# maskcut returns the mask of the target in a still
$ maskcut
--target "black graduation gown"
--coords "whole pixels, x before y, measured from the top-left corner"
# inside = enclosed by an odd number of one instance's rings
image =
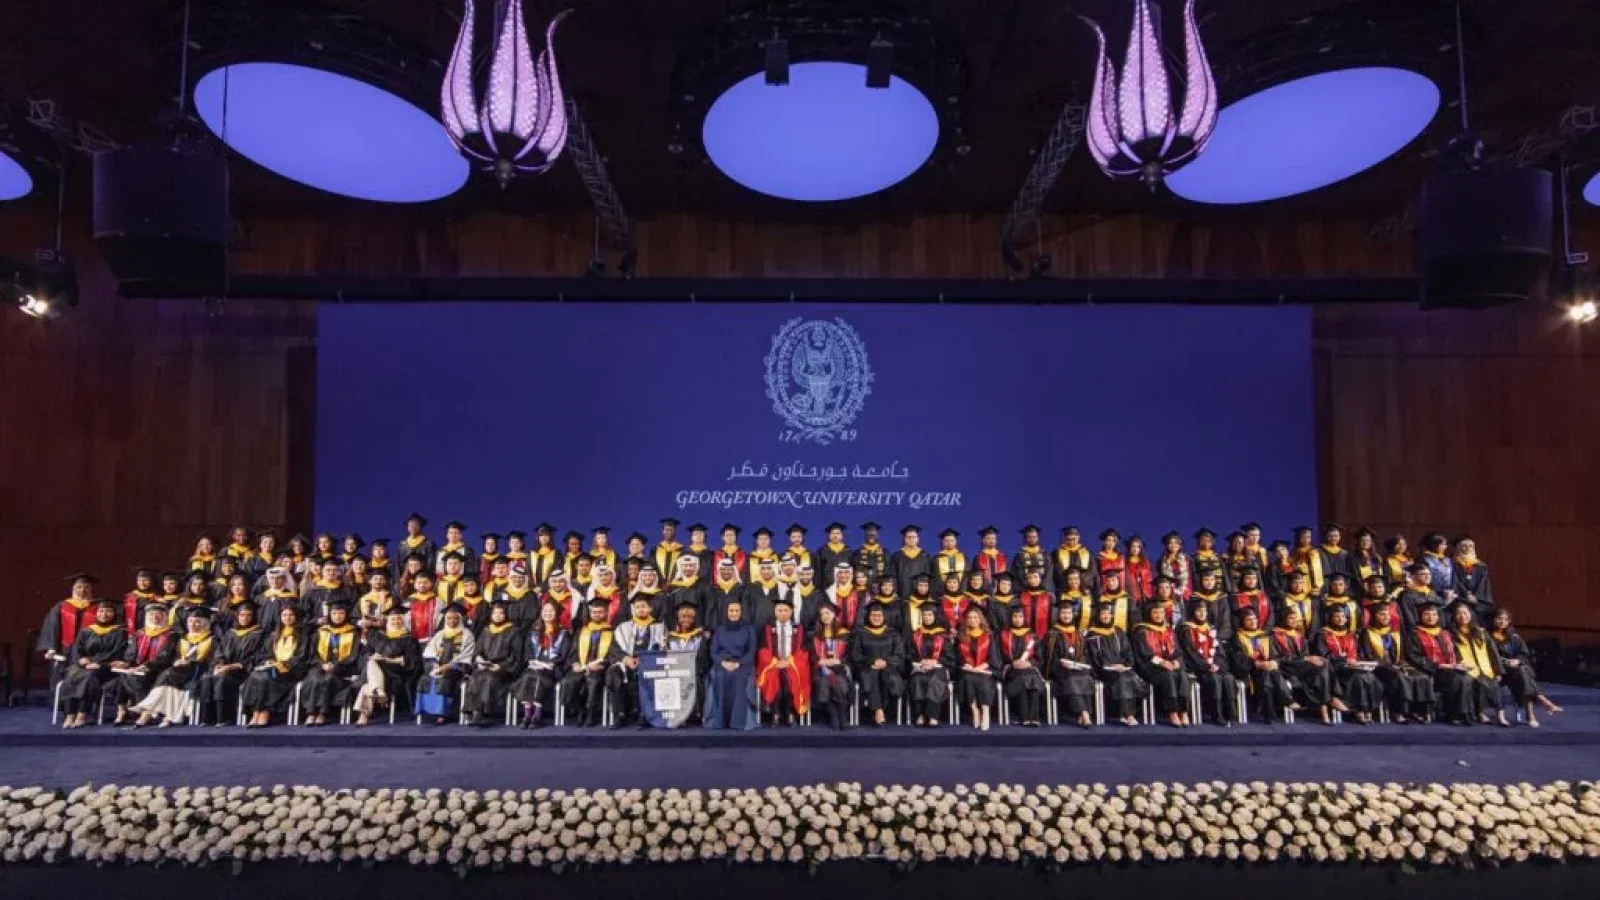
[[[1278,609],[1276,622],[1282,624],[1288,621],[1286,612],[1292,604],[1301,614],[1301,632],[1306,635],[1312,635],[1321,629],[1322,623],[1320,605],[1315,595],[1307,594],[1297,598],[1286,595],[1278,600],[1277,605]]]
[[[1280,666],[1299,690],[1300,695],[1309,706],[1318,707],[1328,704],[1332,698],[1333,684],[1331,668],[1326,662],[1320,666],[1314,665],[1305,658],[1310,655],[1308,642],[1304,633],[1276,627],[1272,633],[1275,654]]]
[[[1043,698],[1045,682],[1041,669],[1044,663],[1042,645],[1031,628],[1024,627],[1020,630],[1010,629],[997,635],[1000,652],[1001,675],[1005,695],[1019,723],[1036,722],[1043,719]],[[1017,665],[1025,660],[1026,666]]]
[[[513,594],[509,588],[497,588],[489,602],[502,604],[506,607],[507,617],[516,627],[525,631],[533,627],[538,620],[541,602],[541,594],[530,586],[520,597]]]
[[[1208,720],[1221,725],[1238,719],[1236,704],[1237,683],[1226,658],[1226,639],[1209,624],[1201,625],[1187,620],[1177,630],[1178,643],[1186,672],[1199,684],[1202,708],[1190,711],[1197,721]]]
[[[1052,565],[1051,554],[1042,544],[1034,547],[1022,546],[1010,557],[1008,569],[1018,585],[1023,584],[1026,570],[1032,566],[1041,567],[1045,573],[1047,582],[1051,580]]]
[[[894,552],[890,560],[890,566],[895,578],[900,596],[911,596],[915,580],[918,575],[928,575],[931,584],[933,572],[932,560],[929,554],[919,548],[915,556],[908,554],[906,548],[902,547]]]
[[[325,625],[310,634],[313,647],[311,664],[303,680],[301,690],[302,708],[305,714],[327,716],[336,714],[351,702],[354,690],[353,680],[359,671],[362,658],[360,629],[353,626],[337,629],[330,625]]]
[[[1271,600],[1274,607],[1277,607],[1288,592],[1289,578],[1299,569],[1293,568],[1289,571],[1284,571],[1278,563],[1274,562],[1263,569],[1261,573],[1261,586]]]
[[[1352,632],[1335,633],[1325,627],[1316,633],[1311,642],[1312,653],[1327,659],[1333,681],[1333,694],[1353,710],[1360,712],[1376,711],[1384,690],[1375,673],[1351,664],[1359,660],[1359,635]]]
[[[709,592],[706,581],[702,578],[689,585],[670,584],[664,594],[660,604],[662,610],[659,614],[653,610],[652,614],[660,621],[676,624],[676,609],[686,602],[695,608],[696,615],[695,622],[698,627],[707,627],[710,605]]]
[[[1492,623],[1488,620],[1494,608],[1494,598],[1489,567],[1480,561],[1475,563],[1470,570],[1457,561],[1453,561],[1454,583],[1457,593],[1457,598],[1471,604],[1481,624],[1488,628]]]
[[[476,659],[474,668],[467,681],[463,713],[472,717],[473,723],[487,725],[500,721],[503,717],[505,699],[511,687],[521,675],[524,662],[525,639],[522,632],[513,624],[508,622],[501,626],[487,624],[476,633]]]
[[[1261,630],[1247,633],[1241,629],[1235,631],[1228,643],[1230,666],[1236,679],[1245,683],[1249,695],[1257,700],[1258,709],[1270,719],[1279,715],[1283,707],[1293,702],[1292,690],[1282,668],[1264,670],[1256,665],[1261,662],[1279,661],[1272,632]]]
[[[776,600],[781,592],[779,582],[774,582],[770,587],[764,586],[757,582],[751,582],[743,586],[742,595],[744,620],[748,622],[758,631],[775,621],[774,609]]]
[[[1176,632],[1169,626],[1159,628],[1149,623],[1140,623],[1134,626],[1130,641],[1133,646],[1136,670],[1153,691],[1157,714],[1167,714],[1187,711],[1189,699],[1189,683],[1186,670],[1182,664],[1182,653]],[[1163,661],[1179,663],[1176,669],[1168,669],[1154,663],[1158,655]]]
[[[1000,595],[996,594],[991,597],[987,610],[991,630],[997,634],[1009,631],[1011,627],[1011,611],[1020,606],[1020,598],[1015,594]]]
[[[1131,642],[1125,632],[1117,628],[1104,629],[1094,626],[1084,637],[1084,655],[1094,675],[1104,686],[1106,709],[1105,713],[1108,718],[1119,719],[1137,715],[1140,702],[1150,689],[1140,677],[1134,667],[1136,661]],[[1120,671],[1108,669],[1114,665],[1126,666]]]
[[[1093,713],[1094,678],[1091,670],[1065,665],[1069,663],[1085,664],[1083,634],[1075,627],[1067,631],[1058,625],[1052,625],[1044,640],[1043,667],[1052,686],[1055,701],[1065,714],[1063,720],[1074,721],[1084,712]]]
[[[400,637],[390,636],[386,630],[373,630],[367,635],[361,668],[357,671],[365,672],[367,659],[376,656],[401,658],[401,663],[378,662],[384,673],[384,694],[391,699],[405,696],[421,671],[421,646],[408,627]]]
[[[50,671],[52,687],[76,660],[70,652],[75,644],[77,636],[86,631],[95,620],[96,600],[92,599],[81,608],[67,600],[56,603],[47,614],[42,622],[36,646],[37,653],[61,656],[66,660],[52,663]]]
[[[342,584],[335,587],[328,587],[318,584],[307,591],[304,599],[305,609],[310,618],[306,623],[319,625],[327,620],[327,610],[329,605],[337,601],[347,604],[354,610],[358,598],[349,587]]]
[[[143,668],[142,673],[125,670],[118,672],[115,681],[115,701],[120,706],[131,706],[141,701],[175,659],[177,650],[177,641],[181,636],[176,629],[169,627],[153,637],[142,630],[129,635],[123,662],[130,668]]]
[[[1335,574],[1342,574],[1346,577],[1348,584],[1353,586],[1361,584],[1356,555],[1343,547],[1338,548],[1338,552],[1333,552],[1320,545],[1315,551],[1320,558],[1323,578],[1324,592],[1326,585]]]
[[[853,550],[847,545],[843,544],[836,548],[825,543],[815,550],[813,554],[814,563],[813,567],[817,580],[821,583],[830,585],[834,583],[834,572],[839,562],[844,562],[854,566],[853,559]]]
[[[1197,589],[1191,596],[1189,601],[1190,605],[1197,600],[1205,603],[1207,610],[1207,622],[1217,631],[1219,639],[1226,640],[1229,636],[1229,632],[1224,628],[1230,619],[1226,607],[1228,602],[1227,595],[1219,591],[1208,595],[1202,593]],[[1185,607],[1186,619],[1188,612],[1187,603]]]
[[[294,632],[296,637],[292,653],[284,661],[276,658],[277,642],[283,631],[281,624],[266,630],[265,655],[261,664],[249,674],[241,691],[241,696],[247,712],[267,711],[271,712],[282,711],[293,692],[295,687],[305,676],[315,655],[315,632],[297,626]]]
[[[519,702],[528,706],[538,705],[541,709],[552,706],[556,687],[570,670],[574,649],[572,632],[558,628],[548,634],[537,626],[526,634],[525,658],[527,662],[524,672],[513,687],[513,692]]]
[[[608,671],[623,660],[623,652],[615,637],[614,629],[608,624],[596,627],[586,625],[575,633],[567,672],[562,681],[563,699],[569,713],[579,712],[579,725],[600,726]],[[574,668],[580,664],[587,665],[599,662],[598,672]]]
[[[910,695],[913,706],[913,718],[924,717],[938,719],[951,691],[951,668],[957,656],[955,639],[941,625],[929,630],[917,632],[909,641],[911,666],[910,671]],[[934,667],[926,671],[921,670],[915,665],[926,661],[937,663]]]
[[[125,659],[129,643],[127,632],[118,624],[103,629],[99,626],[91,624],[78,631],[72,646],[65,649],[69,662],[60,680],[61,698],[68,714],[85,711],[100,700],[103,686],[117,675],[110,668],[111,663]],[[82,667],[79,662],[86,659],[97,666],[92,669]]]
[[[885,710],[893,700],[902,696],[904,689],[902,674],[905,663],[905,651],[902,630],[886,623],[884,627],[877,630],[864,626],[853,631],[850,651],[856,682],[860,685],[862,701],[870,711]],[[887,664],[881,668],[874,668],[873,663],[883,659]]]
[[[1361,632],[1359,643],[1360,658],[1378,663],[1375,674],[1383,687],[1390,710],[1394,715],[1421,714],[1433,705],[1433,689],[1431,676],[1411,665],[1405,638],[1401,631],[1393,629],[1379,630],[1369,628]]]
[[[1232,636],[1243,629],[1243,610],[1254,609],[1259,617],[1258,630],[1270,632],[1276,621],[1276,606],[1264,591],[1257,590],[1252,592],[1240,592],[1230,595],[1226,606],[1225,627],[1219,626],[1219,630],[1225,631],[1231,640]]]
[[[875,585],[879,577],[889,569],[889,553],[883,544],[879,543],[869,545],[865,544],[856,549],[852,557],[852,564],[855,569],[866,569],[870,574],[871,579],[869,583]]]
[[[310,623],[309,605],[300,597],[292,592],[275,593],[269,590],[263,593],[260,603],[260,610],[256,620],[268,630],[273,632],[281,626],[280,612],[285,607],[294,607],[298,614],[297,623],[303,627]]]
[[[202,719],[209,724],[234,722],[240,688],[251,672],[267,658],[269,631],[257,625],[241,633],[235,626],[220,631],[210,668],[201,676],[197,693],[202,711]],[[230,670],[221,675],[214,674],[216,667],[238,664],[240,668]]]
[[[874,606],[883,609],[885,625],[905,635],[909,634],[910,630],[909,610],[905,601],[898,598],[885,598],[880,594],[869,599],[861,609],[858,625],[864,628],[867,621],[867,615]]]
[[[425,536],[415,545],[409,544],[406,536],[402,536],[390,543],[395,559],[402,560],[413,554],[417,554],[423,557],[425,570],[431,573],[436,571],[438,552],[437,545],[430,539]]]
[[[1407,659],[1414,667],[1430,676],[1444,717],[1470,720],[1474,712],[1471,679],[1467,672],[1449,667],[1460,662],[1453,635],[1442,627],[1430,636],[1419,628],[1409,631],[1407,637]]]
[[[1501,681],[1510,689],[1517,704],[1522,705],[1536,700],[1543,694],[1537,682],[1530,649],[1520,634],[1511,631],[1500,636],[1490,630],[1489,637],[1502,664]]]
[[[750,616],[750,608],[745,603],[744,584],[736,583],[726,588],[717,583],[713,582],[706,586],[705,593],[706,608],[701,621],[710,631],[720,627],[725,620],[726,609],[732,600],[737,599],[742,603],[743,619],[748,620]]]
[[[1431,589],[1418,589],[1406,586],[1400,593],[1396,604],[1404,630],[1409,634],[1419,623],[1419,611],[1422,606],[1428,603],[1443,605],[1438,594]]]

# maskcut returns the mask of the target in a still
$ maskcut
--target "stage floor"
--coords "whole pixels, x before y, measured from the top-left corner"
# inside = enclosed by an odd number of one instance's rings
[[[1178,730],[1161,726],[1023,729],[865,727],[844,733],[821,727],[750,732],[568,729],[520,730],[417,726],[407,720],[392,726],[244,730],[236,728],[115,730],[109,726],[68,732],[49,726],[47,711],[37,707],[0,711],[0,784],[72,787],[83,782],[131,784],[316,784],[328,787],[601,788],[652,787],[742,787],[839,781],[878,783],[1125,783],[1164,780],[1539,781],[1600,778],[1600,690],[1552,686],[1549,694],[1566,712],[1541,716],[1542,729],[1400,725],[1255,724],[1225,729],[1208,726]]]

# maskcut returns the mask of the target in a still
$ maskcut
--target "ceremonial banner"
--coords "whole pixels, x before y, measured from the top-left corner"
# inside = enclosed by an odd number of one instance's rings
[[[696,653],[685,651],[646,651],[639,656],[639,701],[642,718],[652,726],[660,728],[677,728],[683,726],[699,704],[698,679],[696,669]]]
[[[617,542],[636,529],[655,541],[662,516],[710,525],[713,546],[724,521],[752,530],[804,525],[815,549],[829,521],[846,522],[852,547],[865,520],[880,522],[893,547],[903,526],[961,530],[961,550],[975,553],[981,526],[996,525],[1007,554],[1018,544],[1017,528],[1037,523],[1049,548],[1064,524],[1083,527],[1088,544],[1104,526],[1144,535],[1152,557],[1160,534],[1209,526],[1222,534],[1252,520],[1275,536],[1316,517],[1309,308],[877,306],[866,304],[439,304],[328,304],[319,309],[316,527],[394,538],[413,509],[435,519],[431,536],[451,517],[467,523],[469,537],[552,523],[559,533],[609,525]]]

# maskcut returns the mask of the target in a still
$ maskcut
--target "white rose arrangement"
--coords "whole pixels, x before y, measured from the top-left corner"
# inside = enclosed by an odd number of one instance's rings
[[[242,865],[264,861],[374,865],[391,862],[469,870],[706,861],[804,864],[813,867],[835,860],[878,859],[904,868],[940,861],[998,861],[1047,867],[1129,862],[1150,863],[1200,859],[1269,863],[1284,860],[1333,864],[1352,862],[1460,866],[1600,858],[1600,793],[1592,782],[1506,785],[1213,782],[1192,785],[1156,783],[1109,788],[1103,784],[1032,788],[979,784],[954,787],[827,785],[740,790],[554,791],[329,790],[304,786],[210,788],[80,787],[72,791],[0,787],[0,859],[7,863],[165,863]]]

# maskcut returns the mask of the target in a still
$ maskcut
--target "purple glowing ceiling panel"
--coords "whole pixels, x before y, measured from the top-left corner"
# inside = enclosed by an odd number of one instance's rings
[[[1584,188],[1582,194],[1586,202],[1592,205],[1600,206],[1600,173],[1597,173],[1589,179]]]
[[[30,193],[33,188],[33,180],[27,170],[8,154],[0,150],[0,201],[18,199]]]
[[[194,88],[196,109],[210,130],[241,155],[282,176],[327,192],[367,200],[402,203],[431,201],[460,190],[469,175],[469,165],[452,146],[440,122],[420,108],[378,87],[329,71],[281,63],[257,62],[232,65],[206,73]]]
[[[887,89],[867,88],[865,66],[836,62],[807,62],[790,65],[790,84],[769,87],[759,72],[733,85],[715,101],[704,118],[703,143],[712,162],[732,180],[752,190],[778,198],[805,201],[835,201],[868,195],[888,188],[916,172],[931,156],[939,136],[939,121],[931,102],[916,88],[895,76]]]
[[[1275,85],[1224,107],[1209,144],[1195,161],[1166,179],[1173,193],[1188,200],[1212,204],[1246,204],[1296,195],[1342,181],[1379,163],[1401,150],[1428,126],[1440,106],[1440,91],[1429,78],[1406,69],[1371,67],[1331,71]]]

